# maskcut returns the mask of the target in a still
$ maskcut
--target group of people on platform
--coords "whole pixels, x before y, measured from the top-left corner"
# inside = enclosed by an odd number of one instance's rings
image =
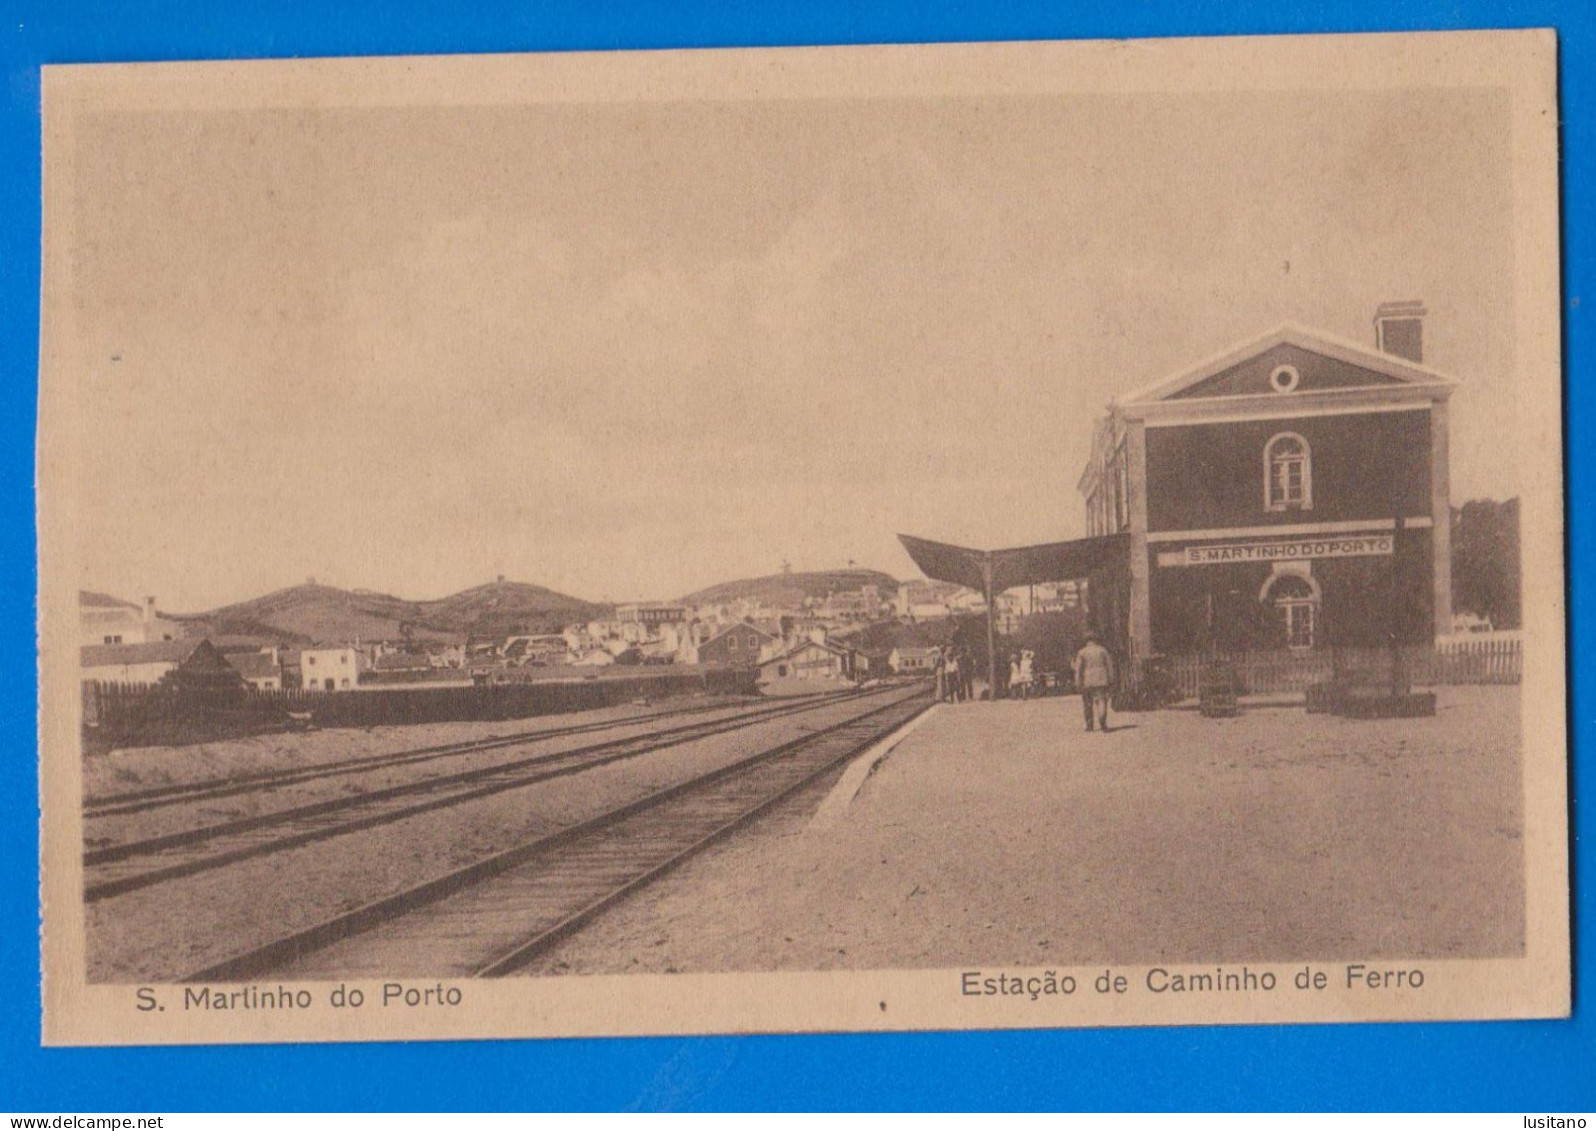
[[[935,660],[936,686],[937,699],[944,702],[959,702],[970,701],[974,696],[974,659],[969,650],[959,645],[955,644],[940,650]]]
[[[1108,731],[1108,704],[1117,673],[1113,657],[1100,641],[1096,632],[1089,631],[1071,666],[1074,685],[1081,695],[1086,731]],[[975,658],[970,649],[956,643],[938,650],[934,662],[937,699],[950,703],[974,700]],[[1027,699],[1046,693],[1046,675],[1036,669],[1034,650],[1022,649],[1011,653],[1006,666],[997,669],[1001,686],[995,690],[995,698]]]
[[[1024,649],[1011,654],[1009,660],[1008,681],[1006,689],[1008,698],[1027,699],[1045,690],[1045,675],[1035,671],[1035,653],[1029,649]]]

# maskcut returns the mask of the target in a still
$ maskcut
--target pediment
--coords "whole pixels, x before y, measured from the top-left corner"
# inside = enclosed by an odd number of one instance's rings
[[[1410,386],[1453,385],[1453,378],[1421,365],[1313,331],[1287,326],[1231,349],[1224,354],[1139,390],[1119,402],[1125,405],[1244,397],[1277,396]]]
[[[1351,363],[1287,343],[1281,343],[1172,394],[1168,399],[1186,399],[1281,394],[1404,384],[1403,380],[1388,373]]]

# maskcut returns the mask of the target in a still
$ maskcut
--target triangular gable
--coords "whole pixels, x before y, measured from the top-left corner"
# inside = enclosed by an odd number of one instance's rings
[[[703,642],[702,647],[719,640],[728,633],[738,630],[744,630],[751,631],[769,641],[776,641],[777,637],[748,622],[737,622],[723,628]]]
[[[1117,401],[1122,406],[1174,400],[1281,394],[1270,380],[1280,366],[1292,366],[1299,376],[1291,392],[1324,392],[1342,389],[1390,386],[1432,387],[1456,385],[1455,379],[1429,367],[1314,330],[1288,324],[1229,349],[1197,365],[1135,391]]]
[[[797,643],[785,651],[762,662],[761,666],[778,662],[790,660],[804,652],[815,649],[831,655],[846,659],[850,650],[825,641],[804,640]]]
[[[180,668],[187,673],[210,673],[235,671],[220,651],[207,639],[201,639],[188,653],[187,657],[180,662]]]
[[[1327,356],[1290,343],[1281,343],[1170,395],[1171,400],[1263,395],[1291,392],[1320,392],[1344,389],[1411,384],[1388,373]]]

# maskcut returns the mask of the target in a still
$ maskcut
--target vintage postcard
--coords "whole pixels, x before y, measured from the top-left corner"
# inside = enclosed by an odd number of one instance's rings
[[[1570,1009],[1555,38],[1526,32],[46,67],[39,469],[44,1037],[58,1045],[1555,1017]]]

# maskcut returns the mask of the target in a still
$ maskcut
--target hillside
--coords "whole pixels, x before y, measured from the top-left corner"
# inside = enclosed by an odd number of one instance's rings
[[[611,615],[614,607],[582,600],[531,584],[503,581],[478,586],[440,599],[415,602],[387,594],[307,583],[205,612],[178,616],[195,634],[257,636],[295,645],[317,642],[398,639],[407,633],[416,640],[457,640],[467,637],[500,637],[521,632],[553,632],[568,625]],[[721,603],[746,598],[782,605],[799,605],[806,597],[821,597],[875,583],[889,600],[899,584],[892,576],[868,568],[786,573],[720,583],[682,599],[687,604]]]
[[[570,623],[590,619],[607,609],[534,585],[504,581],[481,586],[433,601],[413,601],[369,591],[350,591],[317,584],[300,585],[207,612],[179,618],[209,634],[265,635],[293,642],[398,639],[407,632],[417,640],[457,639],[472,635],[499,636],[518,631],[554,631]]]
[[[248,637],[273,642],[286,647],[301,647],[315,642],[312,636],[243,615],[230,615],[219,611],[214,613],[190,614],[161,614],[184,625],[183,633],[188,636],[227,637]]]
[[[479,636],[501,636],[517,632],[554,632],[570,624],[609,615],[612,607],[578,599],[536,585],[514,582],[502,582],[483,585],[434,601],[418,603],[417,624],[433,630]]]
[[[825,597],[828,593],[856,590],[865,585],[874,584],[879,587],[884,598],[890,599],[898,587],[898,581],[883,572],[866,569],[844,569],[840,570],[784,573],[720,583],[681,598],[681,602],[688,605],[717,604],[743,599],[756,600],[777,605],[797,605],[808,597]]]
[[[140,607],[135,603],[95,591],[85,590],[79,590],[78,600],[80,607],[137,609]]]
[[[258,635],[264,632],[302,642],[325,642],[399,637],[401,624],[414,622],[415,605],[385,594],[352,592],[313,583],[295,586],[183,619],[209,633]]]

